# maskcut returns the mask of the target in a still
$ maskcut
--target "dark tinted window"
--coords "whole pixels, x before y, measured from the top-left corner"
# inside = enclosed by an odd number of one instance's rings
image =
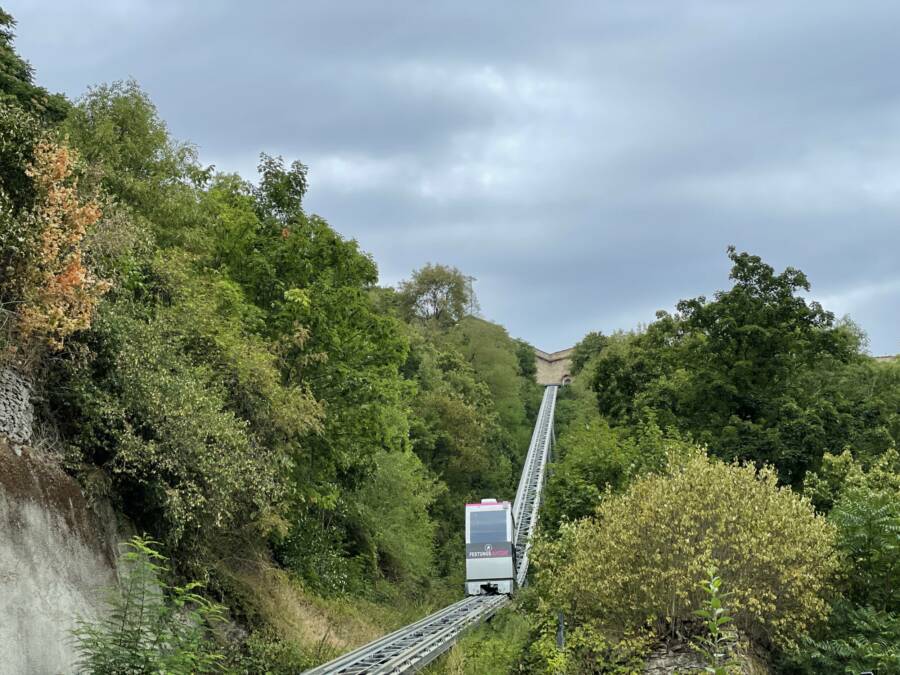
[[[507,519],[506,511],[499,510],[497,511],[474,511],[470,513],[470,543],[488,543],[503,542],[507,541],[506,517]]]

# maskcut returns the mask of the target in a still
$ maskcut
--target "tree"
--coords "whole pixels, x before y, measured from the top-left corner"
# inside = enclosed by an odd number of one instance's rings
[[[49,123],[57,123],[64,119],[69,109],[69,103],[61,94],[49,94],[46,89],[34,84],[33,80],[34,72],[32,66],[18,55],[13,48],[15,20],[10,14],[0,9],[0,103],[13,103]]]
[[[519,375],[519,361],[516,344],[503,327],[475,317],[465,317],[448,334],[448,340],[472,366],[479,380],[485,382],[488,386],[503,429],[506,433],[512,446],[518,452],[527,447],[532,421],[526,418],[527,399],[536,392],[527,386],[527,381]]]
[[[147,219],[160,243],[185,245],[195,232],[200,214],[196,211],[197,198],[192,188],[209,180],[210,170],[199,166],[195,147],[187,143],[178,143],[171,138],[164,122],[149,97],[134,80],[119,81],[90,88],[76,103],[62,128],[92,170],[86,177],[98,182],[106,193],[122,202]]]
[[[308,188],[307,167],[298,161],[292,161],[289,170],[285,168],[282,156],[273,157],[261,152],[258,166],[259,184],[254,193],[258,207],[263,215],[270,215],[280,223],[289,224],[292,219],[302,213],[302,200]]]
[[[465,316],[477,312],[477,303],[472,286],[473,278],[465,275],[456,268],[442,265],[428,264],[418,270],[414,271],[411,279],[400,283],[399,290],[400,300],[407,319],[433,322],[439,326],[446,327],[456,324]]]
[[[537,366],[534,347],[523,340],[516,340],[516,354],[519,366],[518,370],[520,376],[532,381],[534,381],[537,373]]]
[[[572,374],[575,375],[582,371],[589,361],[604,350],[610,339],[601,332],[590,332],[575,346],[571,357],[572,369]]]
[[[709,300],[703,297],[681,301],[675,316],[662,311],[642,333],[613,337],[594,360],[591,379],[601,412],[619,423],[630,424],[651,409],[660,425],[677,427],[725,459],[747,459],[776,466],[783,481],[798,485],[806,471],[817,466],[824,452],[839,450],[843,442],[851,442],[858,425],[848,425],[847,396],[827,382],[834,373],[843,372],[860,359],[858,331],[834,321],[833,315],[800,294],[810,289],[806,276],[791,267],[778,274],[758,257],[730,249],[732,287]],[[879,440],[869,435],[882,452],[890,439],[882,435]],[[885,423],[890,424],[891,414],[885,411]]]

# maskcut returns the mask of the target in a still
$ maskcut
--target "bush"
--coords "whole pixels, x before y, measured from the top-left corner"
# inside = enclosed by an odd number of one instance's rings
[[[633,429],[612,426],[592,408],[581,408],[565,427],[559,437],[557,451],[562,457],[552,465],[552,473],[547,485],[542,517],[546,526],[557,527],[565,520],[576,520],[591,515],[605,492],[621,492],[636,476],[665,467],[667,451],[689,447],[671,431],[665,434],[657,426],[651,413]]]
[[[757,473],[754,467],[722,464],[697,449],[680,458],[672,457],[664,474],[637,478],[623,495],[611,495],[602,500],[594,517],[562,528],[559,540],[541,543],[535,550],[540,595],[546,607],[563,609],[569,621],[595,624],[609,637],[633,636],[648,625],[660,634],[690,631],[693,611],[699,609],[704,598],[698,584],[713,563],[732,594],[729,603],[739,629],[757,643],[790,645],[827,614],[828,606],[823,596],[837,567],[833,526],[814,513],[809,501],[778,485],[775,472],[768,467]]]
[[[59,351],[68,336],[89,326],[95,309],[108,284],[95,278],[83,261],[84,237],[101,216],[98,202],[82,196],[77,179],[78,156],[74,151],[45,137],[35,121],[19,109],[0,105],[0,211],[0,308],[6,312],[12,309],[15,317],[5,319],[16,327],[4,341],[16,342],[16,359],[22,367],[32,366],[45,347]]]
[[[279,493],[278,473],[283,459],[255,443],[247,423],[230,410],[228,395],[217,371],[204,364],[196,364],[178,348],[177,328],[161,317],[148,320],[134,316],[134,309],[126,302],[107,303],[96,322],[89,345],[97,350],[86,369],[76,361],[57,406],[66,414],[74,459],[105,468],[125,511],[150,532],[158,533],[173,550],[197,552],[207,542],[266,517]]]
[[[294,675],[316,665],[315,659],[305,652],[295,643],[280,638],[271,632],[253,632],[243,644],[245,654],[237,655],[232,659],[233,663],[228,672],[237,675]]]
[[[29,343],[39,339],[55,350],[62,349],[66,336],[89,327],[95,309],[108,287],[107,283],[96,280],[82,262],[82,243],[87,232],[100,218],[99,204],[80,199],[74,172],[77,155],[65,147],[41,141],[35,148],[33,161],[26,173],[34,182],[38,198],[31,213],[21,216],[29,222],[33,240],[33,250],[22,277],[22,303],[19,309],[19,331],[23,342]]]
[[[826,455],[818,473],[806,476],[806,490],[822,508],[830,508],[829,518],[837,527],[837,545],[843,565],[839,589],[828,625],[790,654],[782,656],[793,672],[807,673],[832,672],[856,673],[867,670],[888,673],[900,672],[900,595],[896,592],[900,584],[900,477],[897,451],[891,448],[866,468],[847,451],[838,456]]]
[[[435,535],[435,524],[429,516],[429,509],[439,494],[446,488],[432,477],[419,458],[410,450],[390,453],[384,451],[375,456],[376,468],[374,474],[356,494],[363,528],[370,533],[375,545],[381,570],[391,579],[424,580],[433,572],[433,547]]]
[[[109,611],[106,617],[95,623],[81,621],[74,633],[79,659],[78,672],[96,675],[125,675],[151,673],[170,673],[174,675],[215,672],[224,657],[217,649],[208,629],[221,619],[223,608],[194,593],[195,583],[179,586],[167,586],[161,578],[166,569],[163,565],[166,559],[155,548],[155,543],[143,537],[134,537],[127,544],[129,550],[122,558],[122,587],[114,590],[109,599]]]

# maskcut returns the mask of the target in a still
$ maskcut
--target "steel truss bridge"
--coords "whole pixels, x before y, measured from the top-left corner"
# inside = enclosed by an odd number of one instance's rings
[[[413,672],[424,667],[450,648],[466,629],[489,618],[510,600],[504,595],[470,596],[330,662],[308,671],[305,675],[378,675]],[[513,505],[516,528],[515,544],[518,563],[517,580],[519,585],[524,584],[528,568],[531,539],[537,523],[542,488],[553,440],[553,422],[558,386],[546,386]]]

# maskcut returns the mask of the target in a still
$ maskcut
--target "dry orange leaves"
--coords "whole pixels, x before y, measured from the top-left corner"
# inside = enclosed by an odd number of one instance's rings
[[[26,171],[33,181],[38,196],[31,212],[26,216],[32,220],[32,231],[37,233],[37,249],[27,272],[19,314],[18,329],[24,343],[42,342],[54,350],[61,349],[67,336],[89,327],[94,311],[102,296],[111,287],[108,282],[96,279],[84,265],[82,244],[88,229],[98,221],[101,215],[99,204],[93,199],[85,200],[80,197],[74,171],[77,155],[72,149],[44,140],[35,146],[34,159]]]

